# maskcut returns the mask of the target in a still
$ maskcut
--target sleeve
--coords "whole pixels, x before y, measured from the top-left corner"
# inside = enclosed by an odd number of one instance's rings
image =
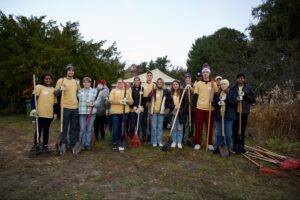
[[[219,97],[219,93],[214,93],[212,104],[215,108],[219,107],[220,106],[219,103],[220,98]]]
[[[195,83],[194,88],[194,94],[199,94],[199,88],[197,83]]]
[[[115,100],[118,98],[115,98],[115,90],[112,90],[109,96],[109,103],[113,105],[114,104],[119,104],[121,103]]]
[[[171,94],[169,90],[167,89],[165,89],[166,95],[165,107],[166,109],[170,109]]]
[[[236,106],[237,104],[237,96],[235,92],[234,91],[230,91],[228,97],[229,98],[226,98],[225,102],[227,105]]]
[[[128,105],[132,105],[133,103],[132,93],[130,90],[127,94],[128,101]]]
[[[36,109],[35,104],[35,95],[34,97],[36,91],[36,98],[38,102],[38,96],[39,96],[41,92],[41,88],[38,84],[35,89],[37,90],[35,91],[34,89],[33,92],[31,96],[31,109]]]
[[[79,100],[80,101],[82,97],[82,91],[80,89],[77,94],[77,96]]]
[[[54,103],[53,110],[54,108],[54,114],[58,114],[59,108],[59,107],[58,103]]]
[[[245,92],[244,98],[249,104],[257,102],[256,101],[256,96],[255,94],[250,86],[248,86],[247,90]]]
[[[56,83],[55,90],[58,90],[62,84],[62,78],[58,79],[58,81]]]

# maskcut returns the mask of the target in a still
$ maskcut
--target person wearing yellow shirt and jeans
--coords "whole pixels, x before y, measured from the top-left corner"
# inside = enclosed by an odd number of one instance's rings
[[[63,96],[61,103],[61,105],[63,108],[63,121],[63,130],[61,138],[61,145],[63,145],[67,146],[67,135],[69,129],[70,139],[70,145],[71,149],[73,148],[75,144],[78,140],[78,106],[77,93],[80,89],[80,86],[79,81],[75,80],[74,77],[75,73],[74,68],[72,64],[68,64],[66,68],[66,76],[67,77],[61,78],[57,81],[55,89],[61,92]]]
[[[130,110],[129,105],[132,105],[133,101],[131,93],[126,87],[125,84],[122,79],[118,79],[116,88],[112,90],[109,96],[109,101],[111,105],[111,114],[113,126],[113,135],[112,140],[113,150],[117,150],[117,148],[121,151],[125,150],[123,146],[120,145],[123,139],[122,137],[122,123],[124,123],[123,128],[125,128],[125,124],[127,124],[128,116],[128,114]]]
[[[162,146],[163,124],[163,119],[164,121],[165,114],[167,114],[170,108],[170,92],[166,89],[162,88],[164,87],[164,82],[162,78],[158,78],[156,84],[156,88],[150,93],[151,101],[151,111],[150,109],[151,117],[151,143],[153,147],[157,147],[158,144],[161,148]]]
[[[43,132],[43,143],[42,152],[44,153],[48,153],[48,148],[49,130],[51,123],[53,119],[56,120],[57,118],[58,110],[57,99],[54,95],[54,88],[51,86],[53,77],[51,73],[46,73],[42,75],[42,84],[38,84],[36,87],[37,105],[37,109],[35,106],[35,101],[34,94],[32,94],[31,101],[31,115],[33,116],[38,115],[38,121],[39,133]],[[33,149],[36,149],[36,145],[41,142],[37,141],[36,134],[37,134],[35,131],[34,141],[34,145]]]

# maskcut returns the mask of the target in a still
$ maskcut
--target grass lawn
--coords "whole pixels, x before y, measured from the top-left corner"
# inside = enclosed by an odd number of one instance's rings
[[[167,152],[163,152],[146,144],[139,148],[128,148],[125,153],[112,152],[109,141],[96,143],[91,152],[84,152],[74,157],[70,152],[61,157],[55,156],[54,144],[59,132],[59,122],[54,122],[50,131],[51,154],[35,156],[29,152],[32,145],[34,126],[29,120],[21,116],[0,117],[0,199],[208,199],[212,200],[221,199],[300,199],[300,178],[293,173],[281,171],[287,176],[283,177],[273,177],[260,175],[256,166],[247,161],[240,155],[233,155],[226,160],[203,149],[196,151],[186,146],[181,150],[176,149]],[[299,151],[290,153],[299,156]],[[275,169],[277,167],[261,163]],[[168,131],[164,130],[165,139]]]

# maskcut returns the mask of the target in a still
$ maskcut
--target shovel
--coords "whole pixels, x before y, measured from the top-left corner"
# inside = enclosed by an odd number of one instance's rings
[[[35,154],[38,155],[42,152],[42,147],[39,141],[39,120],[38,115],[37,113],[35,116],[35,120],[36,136],[36,140],[37,144],[35,148]],[[34,92],[35,110],[36,108],[37,112],[38,113],[37,101],[36,92],[36,79],[35,74],[33,74],[33,78]]]
[[[122,122],[122,134],[121,141],[119,143],[119,147],[120,147],[124,149],[124,150],[120,150],[120,148],[119,148],[119,152],[124,152],[126,148],[127,147],[127,143],[125,139],[125,134],[126,136],[125,131],[125,111],[126,109],[124,104],[123,106]],[[126,98],[126,92],[127,86],[125,82],[124,83],[124,98]]]
[[[140,125],[139,121],[140,117],[140,113],[138,113],[137,122],[137,124],[135,130],[134,136],[131,141],[131,146],[136,147],[137,147],[141,146],[141,142],[138,135],[139,123]],[[142,91],[142,87],[141,87],[140,91],[139,104],[139,108],[141,105]]]
[[[228,157],[229,156],[229,152],[225,143],[224,125],[224,121],[225,109],[225,105],[223,105],[221,106],[221,110],[222,126],[222,143],[219,147],[220,155],[222,158]]]
[[[65,143],[61,143],[61,141],[63,130],[63,112],[64,108],[63,107],[64,91],[62,91],[61,100],[61,107],[60,124],[60,132],[58,137],[56,141],[56,149],[57,155],[58,155],[62,156],[61,155],[65,154],[66,150],[66,145]]]
[[[171,138],[174,127],[177,119],[178,115],[181,105],[182,101],[184,97],[184,95],[186,91],[187,87],[184,90],[180,99],[179,105],[174,118],[173,121],[171,129],[169,135],[168,142],[164,144],[162,148],[160,149],[163,151],[168,151],[166,150],[170,149],[172,142]]]
[[[242,122],[241,124],[242,112],[242,101],[240,101],[238,102],[239,112],[240,110],[239,115],[239,127],[238,138],[238,142],[236,148],[235,146],[235,151],[236,153],[240,153],[241,149],[242,151],[241,136],[241,126]]]

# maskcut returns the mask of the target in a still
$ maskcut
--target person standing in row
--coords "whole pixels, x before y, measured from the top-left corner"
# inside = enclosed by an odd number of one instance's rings
[[[161,148],[162,146],[163,124],[163,122],[165,115],[169,112],[170,108],[170,92],[166,89],[164,89],[164,82],[162,78],[158,78],[156,82],[156,88],[150,93],[151,101],[151,111],[150,109],[151,117],[151,143],[153,147],[157,147],[158,144]]]
[[[55,89],[56,89],[56,94],[61,94],[63,97],[61,103],[62,108],[63,106],[63,116],[61,116],[63,119],[63,130],[61,138],[61,144],[59,145],[63,145],[67,146],[67,139],[68,129],[70,132],[70,148],[72,149],[77,141],[78,141],[78,106],[77,93],[80,89],[80,85],[79,81],[75,80],[74,77],[75,73],[73,64],[68,64],[66,68],[66,77],[62,78],[61,78],[57,81]]]
[[[224,111],[224,130],[226,145],[229,153],[230,151],[232,132],[232,128],[233,122],[236,118],[235,108],[237,104],[237,97],[235,91],[230,90],[229,87],[229,81],[226,79],[224,79],[220,81],[220,91],[215,93],[214,96],[213,101],[212,103],[215,108],[215,119],[217,123],[217,144],[216,148],[213,153],[220,153],[219,148],[222,144],[222,117],[221,112]]]
[[[142,116],[143,114],[144,109],[146,106],[147,101],[147,97],[143,97],[143,90],[144,90],[141,86],[141,81],[139,77],[134,77],[134,84],[132,88],[131,89],[133,101],[133,103],[134,104],[130,105],[130,132],[131,138],[132,138],[134,134],[137,127],[135,126],[138,124],[140,127],[141,117],[138,123],[137,122],[138,116],[138,115]],[[146,136],[147,135],[142,135],[142,138],[145,138]],[[140,129],[137,130],[139,130],[138,133],[140,137]],[[140,101],[141,98],[141,103]]]
[[[129,105],[133,104],[133,100],[131,94],[127,89],[125,84],[122,79],[118,79],[116,88],[112,90],[109,96],[109,101],[111,105],[111,114],[113,125],[113,135],[112,140],[113,150],[119,149],[119,150],[124,152],[125,148],[119,144],[123,141],[122,135],[122,129],[125,129],[125,124],[127,124],[129,111],[130,111]]]
[[[153,76],[152,72],[150,71],[148,71],[146,75],[146,82],[142,84],[143,89],[144,89],[143,93],[143,97],[148,99],[148,101],[145,107],[144,106],[144,111],[142,115],[142,120],[141,124],[142,128],[142,136],[143,134],[142,142],[145,142],[147,139],[147,132],[148,130],[150,135],[150,115],[149,111],[151,98],[150,99],[149,95],[153,90],[155,88],[155,84],[152,82]]]
[[[214,148],[212,142],[212,132],[214,121],[214,107],[211,106],[212,98],[213,98],[213,94],[218,91],[218,88],[215,82],[212,81],[210,67],[208,63],[204,63],[202,67],[203,67],[202,72],[201,71],[202,76],[201,80],[197,82],[194,86],[195,87],[194,92],[194,96],[193,98],[195,110],[195,145],[194,149],[198,151],[201,147],[202,143],[202,137],[203,125],[205,122],[206,126],[206,133],[210,133],[208,139],[207,137],[208,142],[208,146],[207,148],[212,151]]]
[[[239,152],[245,153],[244,145],[245,137],[245,132],[247,125],[248,120],[248,116],[250,112],[250,105],[256,102],[256,98],[255,94],[252,89],[252,87],[245,82],[245,76],[242,72],[236,76],[236,83],[232,88],[233,92],[235,92],[237,96],[238,100],[238,105],[240,104],[241,106],[237,106],[236,109],[236,114],[238,118],[234,121],[233,126],[233,150],[237,153],[241,153]],[[239,141],[239,129],[241,129],[241,138]],[[239,128],[240,117],[241,115],[241,127]]]
[[[99,102],[100,100],[99,105],[97,108],[96,117],[94,123],[94,132],[96,140],[97,141],[99,141],[99,131],[100,133],[100,140],[104,141],[105,139],[105,124],[108,124],[108,118],[107,114],[108,106],[108,102],[109,90],[104,80],[98,80],[97,84],[98,96]]]
[[[42,80],[42,84],[38,84],[33,92],[31,99],[31,109],[32,109],[30,113],[31,116],[38,116],[38,123],[39,133],[43,132],[43,145],[41,151],[41,152],[45,153],[49,152],[48,146],[49,134],[49,130],[51,123],[53,119],[55,120],[57,119],[58,109],[57,99],[54,95],[54,89],[52,86],[52,82],[53,78],[52,74],[48,73],[44,73],[41,78]],[[33,150],[37,150],[36,145],[41,142],[37,140],[36,133],[35,131],[34,139],[34,143]],[[35,106],[35,100],[34,95],[36,95],[37,101],[37,109]]]

